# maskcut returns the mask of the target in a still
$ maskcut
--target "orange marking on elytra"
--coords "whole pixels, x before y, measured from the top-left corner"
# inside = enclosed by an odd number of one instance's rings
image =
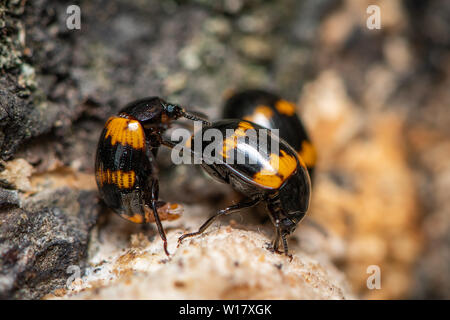
[[[228,158],[228,152],[235,149],[237,145],[237,137],[234,133],[232,136],[228,137],[227,137],[223,143],[222,153],[221,153],[224,158]]]
[[[239,121],[238,128],[235,130],[239,130],[238,129],[245,131],[244,132],[249,129],[254,129],[253,125],[250,122],[246,121],[241,121],[240,123]]]
[[[221,153],[224,158],[228,158],[228,153],[230,150],[234,150],[237,146],[238,142],[238,137],[243,137],[246,135],[246,131],[249,129],[254,129],[253,125],[250,123],[246,121],[243,121],[239,122],[238,127],[235,129],[233,134],[225,139],[223,143],[223,148]]]
[[[285,180],[290,177],[292,173],[296,170],[297,166],[297,157],[288,154],[283,150],[281,150],[281,156],[274,154],[270,155],[269,165],[262,169],[254,175],[253,180],[259,184],[268,187],[276,189],[280,187]]]
[[[295,114],[295,112],[296,108],[294,104],[285,100],[281,99],[283,100],[278,100],[275,105],[276,109],[282,114],[289,116],[291,116]]]
[[[316,164],[317,158],[316,150],[315,149],[313,145],[309,142],[305,140],[305,141],[302,142],[302,147],[300,151],[297,152],[300,157],[304,162],[307,167],[312,167]]]
[[[250,129],[254,129],[253,125],[250,122],[246,121],[243,121],[239,122],[238,126],[235,130],[234,132],[234,136],[243,137],[246,135],[246,131]]]
[[[136,120],[128,119],[120,117],[111,117],[106,124],[106,130],[105,139],[111,136],[111,144],[114,145],[117,143],[124,145],[128,145],[135,149],[144,149],[144,132],[142,127],[140,123]]]
[[[120,170],[116,171],[111,171],[109,168],[105,171],[99,169],[96,174],[97,180],[102,187],[104,183],[105,184],[114,184],[122,189],[127,189],[133,187],[136,179],[135,172],[133,171],[125,172]]]
[[[260,105],[256,107],[251,115],[246,116],[242,119],[250,121],[256,121],[261,115],[268,119],[270,119],[273,115],[273,110],[269,107],[265,105]]]

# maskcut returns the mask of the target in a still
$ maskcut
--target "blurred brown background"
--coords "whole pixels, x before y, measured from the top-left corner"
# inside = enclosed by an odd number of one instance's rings
[[[87,222],[67,245],[74,254],[64,264],[84,260],[89,231],[99,214],[95,188],[82,194],[72,189],[93,174],[93,158],[99,133],[106,118],[134,99],[155,94],[205,112],[212,118],[218,118],[223,98],[229,90],[256,87],[271,89],[295,102],[318,150],[319,160],[310,216],[343,240],[345,248],[334,262],[348,277],[355,293],[362,298],[450,298],[450,89],[450,3],[446,1],[285,0],[281,1],[244,0],[139,1],[18,1],[0,1],[0,153],[3,160],[1,176],[1,212],[16,213],[19,200],[17,191],[33,193],[38,180],[46,176],[66,187],[59,196],[65,208],[75,201]],[[0,296],[13,297],[24,283],[31,288],[26,294],[36,298],[42,293],[33,293],[37,285],[44,293],[51,285],[42,284],[48,277],[28,279],[30,266],[17,264],[15,252],[28,245],[19,237],[7,245],[9,229],[3,229],[3,256],[0,274],[8,278],[13,273],[17,286],[2,288]],[[67,30],[66,9],[70,3],[81,7],[81,30]],[[381,30],[368,30],[366,8],[373,3],[381,8]],[[381,266],[382,290],[367,290],[368,265]],[[42,216],[52,197],[42,195],[40,202],[31,203],[26,209]],[[23,181],[13,175],[14,170],[20,172]]]

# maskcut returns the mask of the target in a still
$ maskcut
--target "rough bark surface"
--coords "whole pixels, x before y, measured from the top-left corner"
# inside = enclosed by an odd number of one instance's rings
[[[133,266],[137,258],[127,265],[133,285],[129,292],[140,297],[146,282],[142,278],[179,271],[174,262],[186,260],[180,248],[166,270],[160,266],[158,238],[134,248],[133,241],[141,231],[123,221],[116,230],[114,217],[99,203],[93,177],[94,155],[99,134],[107,118],[129,101],[146,96],[157,95],[218,118],[224,97],[232,90],[250,87],[261,87],[276,90],[285,98],[296,102],[318,150],[319,158],[309,218],[319,222],[332,235],[329,240],[318,239],[313,232],[298,230],[292,239],[296,255],[294,265],[285,268],[277,275],[285,288],[284,297],[345,298],[354,295],[364,298],[449,298],[450,224],[448,189],[450,184],[449,145],[450,63],[450,5],[444,1],[379,1],[382,15],[382,30],[366,29],[366,8],[372,1],[306,0],[265,1],[261,0],[111,1],[0,0],[0,298],[38,298],[65,285],[68,278],[67,267],[77,265],[83,273],[99,263],[96,257],[109,252],[106,265],[109,269],[122,255],[117,248],[131,254],[144,255],[147,263],[156,270]],[[158,154],[162,199],[183,203],[188,210],[179,220],[168,224],[173,244],[175,235],[188,227],[192,229],[210,214],[237,199],[227,186],[209,181],[202,172],[189,166],[172,166],[167,149]],[[225,226],[205,237],[182,246],[215,269],[215,259],[222,245],[240,245],[236,239],[247,239],[250,245],[241,247],[244,252],[270,255],[261,248],[262,238],[270,239],[271,232],[231,230],[232,239],[226,239]],[[77,297],[112,297],[126,282],[124,277],[104,284],[98,296],[89,291],[64,293]],[[368,290],[366,268],[373,264],[382,267],[383,290]],[[66,28],[67,6],[73,4],[81,7],[81,31]],[[168,295],[201,297],[200,290],[195,293],[171,287],[174,279],[167,278],[168,283],[157,283]],[[252,212],[241,224],[266,228],[265,214]],[[98,236],[112,228],[122,242],[110,238],[110,246],[100,246]],[[325,291],[312,290],[302,274],[311,271]],[[292,285],[306,290],[303,296],[289,289],[288,273],[298,273]],[[345,281],[340,281],[333,264],[346,275],[353,290],[347,292]],[[199,271],[192,262],[184,273],[184,280]],[[232,293],[256,297],[251,286]],[[308,252],[309,237],[318,241],[317,247]],[[229,270],[217,276],[218,282],[234,274]],[[311,270],[318,262],[327,272]],[[265,257],[267,265],[282,257]],[[243,267],[243,275],[252,272],[250,264]],[[229,297],[222,291],[214,291],[217,297]],[[215,248],[204,253],[200,244]],[[315,254],[323,249],[326,256],[321,259]],[[233,279],[242,286],[239,274]],[[155,253],[158,258],[148,257],[149,252]],[[153,230],[144,235],[156,236]]]

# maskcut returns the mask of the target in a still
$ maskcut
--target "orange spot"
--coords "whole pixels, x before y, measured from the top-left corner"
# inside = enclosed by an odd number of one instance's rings
[[[222,151],[222,155],[224,158],[228,158],[228,153],[230,150],[234,150],[237,146],[238,142],[238,137],[245,137],[246,133],[245,132],[249,129],[254,129],[253,125],[250,122],[246,121],[243,121],[239,122],[238,126],[234,131],[234,132],[231,136],[227,137],[223,143]]]
[[[262,115],[264,117],[268,119],[270,119],[273,115],[273,111],[270,107],[263,105],[258,105],[254,110],[252,114],[247,116],[242,119],[250,121],[256,121],[254,120],[259,118],[258,117]]]
[[[222,155],[224,158],[228,158],[228,153],[230,150],[234,150],[237,146],[238,142],[238,137],[243,137],[246,135],[246,131],[249,129],[254,129],[253,125],[250,123],[246,121],[240,121],[238,125],[233,134],[225,139],[223,145]]]
[[[257,106],[254,113],[259,114],[263,114],[265,117],[270,118],[273,116],[273,111],[270,107],[263,105]]]
[[[317,156],[316,151],[313,145],[309,142],[305,140],[305,141],[302,142],[302,147],[300,151],[298,151],[298,154],[308,168],[315,166],[317,160]]]
[[[223,158],[228,158],[228,152],[235,149],[237,145],[237,135],[233,134],[233,135],[225,139],[224,143],[223,144],[222,154]]]
[[[246,121],[240,121],[238,125],[238,129],[236,130],[240,129],[244,131],[248,130],[249,129],[254,129],[253,125],[250,122]]]
[[[191,140],[193,139],[187,139],[185,143],[185,147],[189,149],[191,148],[192,142]]]
[[[285,180],[296,170],[297,166],[297,157],[289,155],[283,150],[281,150],[281,156],[274,154],[270,155],[269,165],[258,172],[254,175],[253,180],[257,183],[263,186],[271,188],[276,188],[280,187]]]
[[[143,128],[140,123],[136,120],[129,119],[113,116],[107,121],[106,126],[107,131],[105,135],[105,139],[111,136],[111,144],[114,145],[117,143],[124,145],[129,145],[135,149],[144,149],[144,141],[145,141]]]
[[[281,100],[277,101],[275,106],[278,111],[282,114],[289,116],[291,116],[295,114],[295,110],[296,108],[294,104],[285,100]]]
[[[135,171],[124,172],[120,170],[116,171],[112,171],[108,169],[104,172],[101,168],[96,172],[96,177],[101,186],[106,183],[107,184],[116,184],[119,188],[124,189],[133,188],[135,181]]]
[[[243,137],[246,135],[246,131],[249,129],[254,129],[253,125],[250,122],[246,121],[241,121],[240,123],[239,121],[238,127],[235,129],[234,134],[236,136]]]

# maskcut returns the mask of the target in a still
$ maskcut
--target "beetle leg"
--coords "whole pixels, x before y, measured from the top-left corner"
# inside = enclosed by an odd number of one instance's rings
[[[268,244],[267,249],[272,252],[275,253],[279,254],[283,254],[283,252],[279,250],[279,245],[281,237],[281,233],[277,225],[276,228],[276,235],[272,243],[273,244]]]
[[[224,215],[226,215],[230,214],[235,211],[242,209],[247,208],[254,206],[262,200],[258,198],[254,198],[256,199],[252,199],[244,201],[243,201],[235,205],[230,206],[217,212],[212,216],[204,223],[201,226],[198,231],[191,233],[183,234],[178,240],[179,245],[185,238],[195,236],[200,234],[204,232],[215,220]]]
[[[292,261],[293,257],[292,255],[288,253],[288,246],[286,236],[286,234],[282,233],[281,236],[282,241],[283,245],[284,254],[291,259],[289,260]]]
[[[292,255],[288,253],[288,247],[287,243],[286,234],[281,233],[281,232],[277,226],[276,231],[276,235],[274,240],[272,243],[272,245],[268,244],[267,249],[272,252],[279,254],[283,254],[290,258],[290,261],[292,261],[293,257]],[[278,249],[280,240],[282,241],[284,251],[281,251]]]
[[[278,207],[270,206],[268,208],[270,213],[270,217],[274,224],[275,225],[276,235],[272,244],[272,248],[268,249],[271,251],[279,254],[283,254],[283,253],[287,256],[292,260],[292,256],[288,252],[288,247],[287,243],[286,234],[281,231],[280,228],[279,224],[280,220],[279,215],[279,211]],[[279,245],[281,239],[283,247],[283,252],[279,250]]]
[[[276,227],[276,235],[273,241],[272,247],[273,251],[279,253],[278,246],[279,248],[280,235],[280,231],[278,227]]]
[[[151,188],[151,198],[150,202],[154,217],[158,230],[158,231],[163,242],[165,254],[169,257],[170,255],[167,248],[167,240],[166,235],[159,216],[157,209],[157,203],[159,186],[157,180],[154,180],[152,185]]]
[[[161,222],[157,209],[158,200],[159,186],[157,175],[157,168],[152,148],[147,147],[147,156],[149,160],[151,168],[151,171],[147,172],[149,173],[146,184],[144,194],[145,205],[149,206],[153,214],[158,230],[159,234],[163,242],[164,246],[164,250],[167,256],[171,256],[170,255],[167,249],[167,241],[164,229]],[[151,146],[148,143],[147,146]]]

